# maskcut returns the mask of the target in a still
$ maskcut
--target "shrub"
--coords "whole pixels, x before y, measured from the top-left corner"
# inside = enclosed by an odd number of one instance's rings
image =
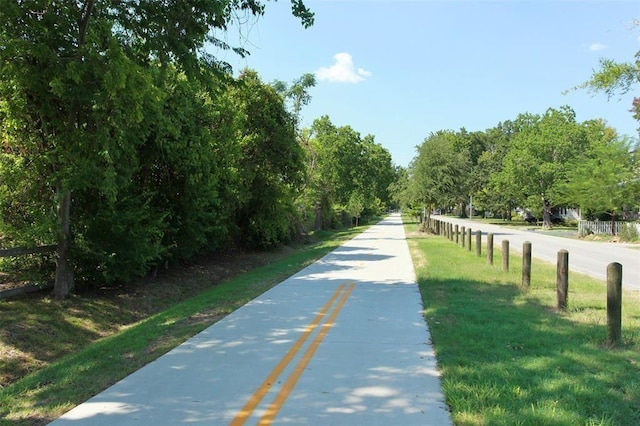
[[[638,224],[631,222],[629,223],[624,223],[620,228],[619,233],[619,237],[621,241],[628,241],[626,242],[636,241],[640,238],[640,234],[638,231]]]

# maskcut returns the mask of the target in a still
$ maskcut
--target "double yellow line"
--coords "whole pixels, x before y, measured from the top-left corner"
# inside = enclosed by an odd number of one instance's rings
[[[319,325],[339,297],[339,301],[322,327],[280,390],[259,421],[258,425],[270,425],[283,405],[329,330],[355,286],[352,282],[348,287],[342,283],[314,319],[305,329],[300,337],[271,372],[232,421],[229,426],[239,426],[245,423],[275,382],[292,360],[318,325]]]

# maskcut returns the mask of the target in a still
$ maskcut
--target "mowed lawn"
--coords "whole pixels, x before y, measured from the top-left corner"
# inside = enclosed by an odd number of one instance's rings
[[[407,234],[425,307],[425,312],[442,375],[443,390],[455,425],[640,425],[640,292],[623,291],[622,346],[609,349],[607,340],[606,283],[582,275],[569,273],[568,310],[556,311],[556,266],[543,262],[533,261],[531,286],[529,290],[521,289],[521,257],[511,255],[509,272],[502,272],[499,247],[495,248],[494,266],[489,265],[484,254],[480,257],[441,236],[418,234],[416,223],[406,223]]]

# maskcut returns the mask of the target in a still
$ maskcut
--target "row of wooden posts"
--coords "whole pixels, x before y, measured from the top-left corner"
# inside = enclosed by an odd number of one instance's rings
[[[607,270],[607,315],[608,345],[617,346],[621,343],[622,295],[622,267],[620,263],[615,262],[608,265]],[[430,217],[430,227],[438,234],[445,237],[472,252],[472,229]],[[567,310],[568,287],[569,283],[568,278],[569,267],[567,250],[560,250],[557,254],[557,278],[556,282],[557,302],[557,309],[562,310]],[[530,241],[524,241],[522,252],[522,288],[529,289],[531,282],[531,260],[532,246]],[[502,270],[506,272],[509,268],[509,240],[502,240]],[[493,233],[487,233],[487,262],[493,266],[494,260]],[[475,231],[475,250],[478,257],[482,256],[482,233],[479,229]]]

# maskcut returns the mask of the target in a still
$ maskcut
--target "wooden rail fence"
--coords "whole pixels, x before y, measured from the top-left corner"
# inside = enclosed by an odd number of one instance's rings
[[[45,246],[33,247],[31,248],[19,247],[4,249],[0,249],[0,258],[12,257],[16,257],[34,254],[43,254],[53,252],[57,249],[57,245],[49,245]],[[47,283],[43,285],[33,284],[29,284],[18,287],[0,291],[0,300],[5,299],[53,287],[53,283]]]

